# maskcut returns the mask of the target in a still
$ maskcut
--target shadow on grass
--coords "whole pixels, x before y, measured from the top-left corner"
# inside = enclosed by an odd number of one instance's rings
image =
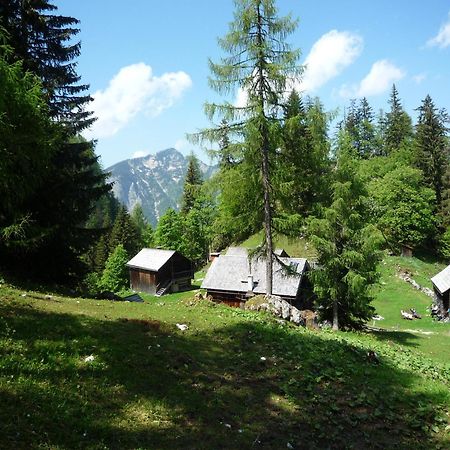
[[[288,442],[295,448],[434,448],[432,432],[428,428],[439,414],[440,394],[414,388],[415,374],[391,367],[385,360],[377,367],[368,362],[364,352],[343,342],[331,341],[309,333],[292,332],[283,327],[255,321],[238,322],[207,333],[190,330],[183,334],[170,325],[154,321],[131,320],[103,321],[87,317],[43,312],[21,306],[0,307],[0,424],[0,448],[64,447],[68,448],[235,449],[265,448],[272,449],[287,448]]]
[[[409,347],[421,347],[419,342],[420,338],[416,335],[410,332],[405,331],[375,330],[370,330],[370,334],[380,341],[393,342],[397,344]]]

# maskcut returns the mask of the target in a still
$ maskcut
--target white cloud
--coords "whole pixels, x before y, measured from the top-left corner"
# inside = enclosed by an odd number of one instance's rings
[[[363,48],[363,39],[359,35],[346,31],[331,30],[322,36],[315,42],[305,60],[305,64],[306,68],[302,79],[296,88],[302,91],[312,92],[316,90],[333,78],[337,76],[347,67],[352,64],[361,53]]]
[[[450,14],[449,12],[449,17],[446,23],[441,26],[437,35],[429,40],[428,39],[427,46],[437,46],[441,48],[445,48],[450,46]]]
[[[363,48],[363,39],[359,35],[346,31],[331,30],[322,36],[315,42],[305,60],[304,65],[306,66],[301,80],[293,81],[288,89],[289,91],[293,88],[299,91],[313,92],[329,81],[337,76],[347,67],[352,64],[361,53]],[[246,106],[248,98],[247,92],[241,88],[237,93],[233,104],[238,107],[242,107]]]
[[[419,85],[420,84],[427,78],[427,75],[425,73],[421,73],[412,77],[413,81],[417,84]]]
[[[87,138],[93,139],[111,136],[115,134],[128,123],[138,114],[143,112],[153,117],[157,116],[164,110],[172,106],[176,100],[180,98],[184,91],[192,85],[192,81],[188,74],[182,71],[165,73],[160,76],[154,76],[151,66],[141,63],[123,67],[111,80],[107,88],[96,92],[93,96],[94,100],[92,104],[93,112],[98,119],[85,134]]]
[[[137,151],[133,153],[132,158],[138,158],[146,156],[149,152],[147,151]]]
[[[359,84],[350,86],[343,85],[340,90],[340,95],[346,98],[372,96],[381,94],[387,91],[392,85],[392,84],[401,79],[405,76],[405,72],[387,60],[379,60],[373,64],[369,73],[363,78]]]

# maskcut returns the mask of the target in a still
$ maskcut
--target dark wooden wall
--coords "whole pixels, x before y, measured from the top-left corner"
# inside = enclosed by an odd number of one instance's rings
[[[146,271],[142,269],[130,268],[130,279],[131,289],[138,292],[144,292],[152,294],[156,294],[157,278],[157,274],[154,272]]]

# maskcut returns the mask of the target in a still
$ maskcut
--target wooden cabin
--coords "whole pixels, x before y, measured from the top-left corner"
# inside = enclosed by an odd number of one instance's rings
[[[449,265],[431,279],[433,285],[435,298],[435,305],[438,307],[440,316],[443,317],[449,317],[450,303],[449,299],[450,295],[450,265]]]
[[[177,251],[144,248],[126,264],[129,269],[131,289],[137,292],[144,292],[158,296],[171,292],[176,292],[189,289],[191,286],[191,281],[194,275],[192,262]]]
[[[216,301],[225,303],[231,306],[241,307],[247,300],[255,295],[266,294],[266,266],[264,257],[249,257],[247,249],[239,247],[231,247],[226,254],[221,255],[214,259],[204,279],[201,287],[207,291],[207,295],[211,296]],[[309,269],[309,265],[306,259],[278,256],[273,262],[272,293],[301,309],[305,307],[310,297],[311,291],[306,274]]]

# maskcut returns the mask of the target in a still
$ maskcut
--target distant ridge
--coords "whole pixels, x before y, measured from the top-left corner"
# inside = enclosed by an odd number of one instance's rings
[[[116,198],[131,211],[137,203],[141,203],[145,215],[153,227],[168,208],[179,209],[185,175],[189,159],[172,147],[158,152],[154,155],[149,154],[143,157],[128,159],[115,164],[105,170],[111,173],[109,181],[113,183],[113,192]],[[205,180],[209,178],[216,170],[216,166],[209,166],[199,161]]]

